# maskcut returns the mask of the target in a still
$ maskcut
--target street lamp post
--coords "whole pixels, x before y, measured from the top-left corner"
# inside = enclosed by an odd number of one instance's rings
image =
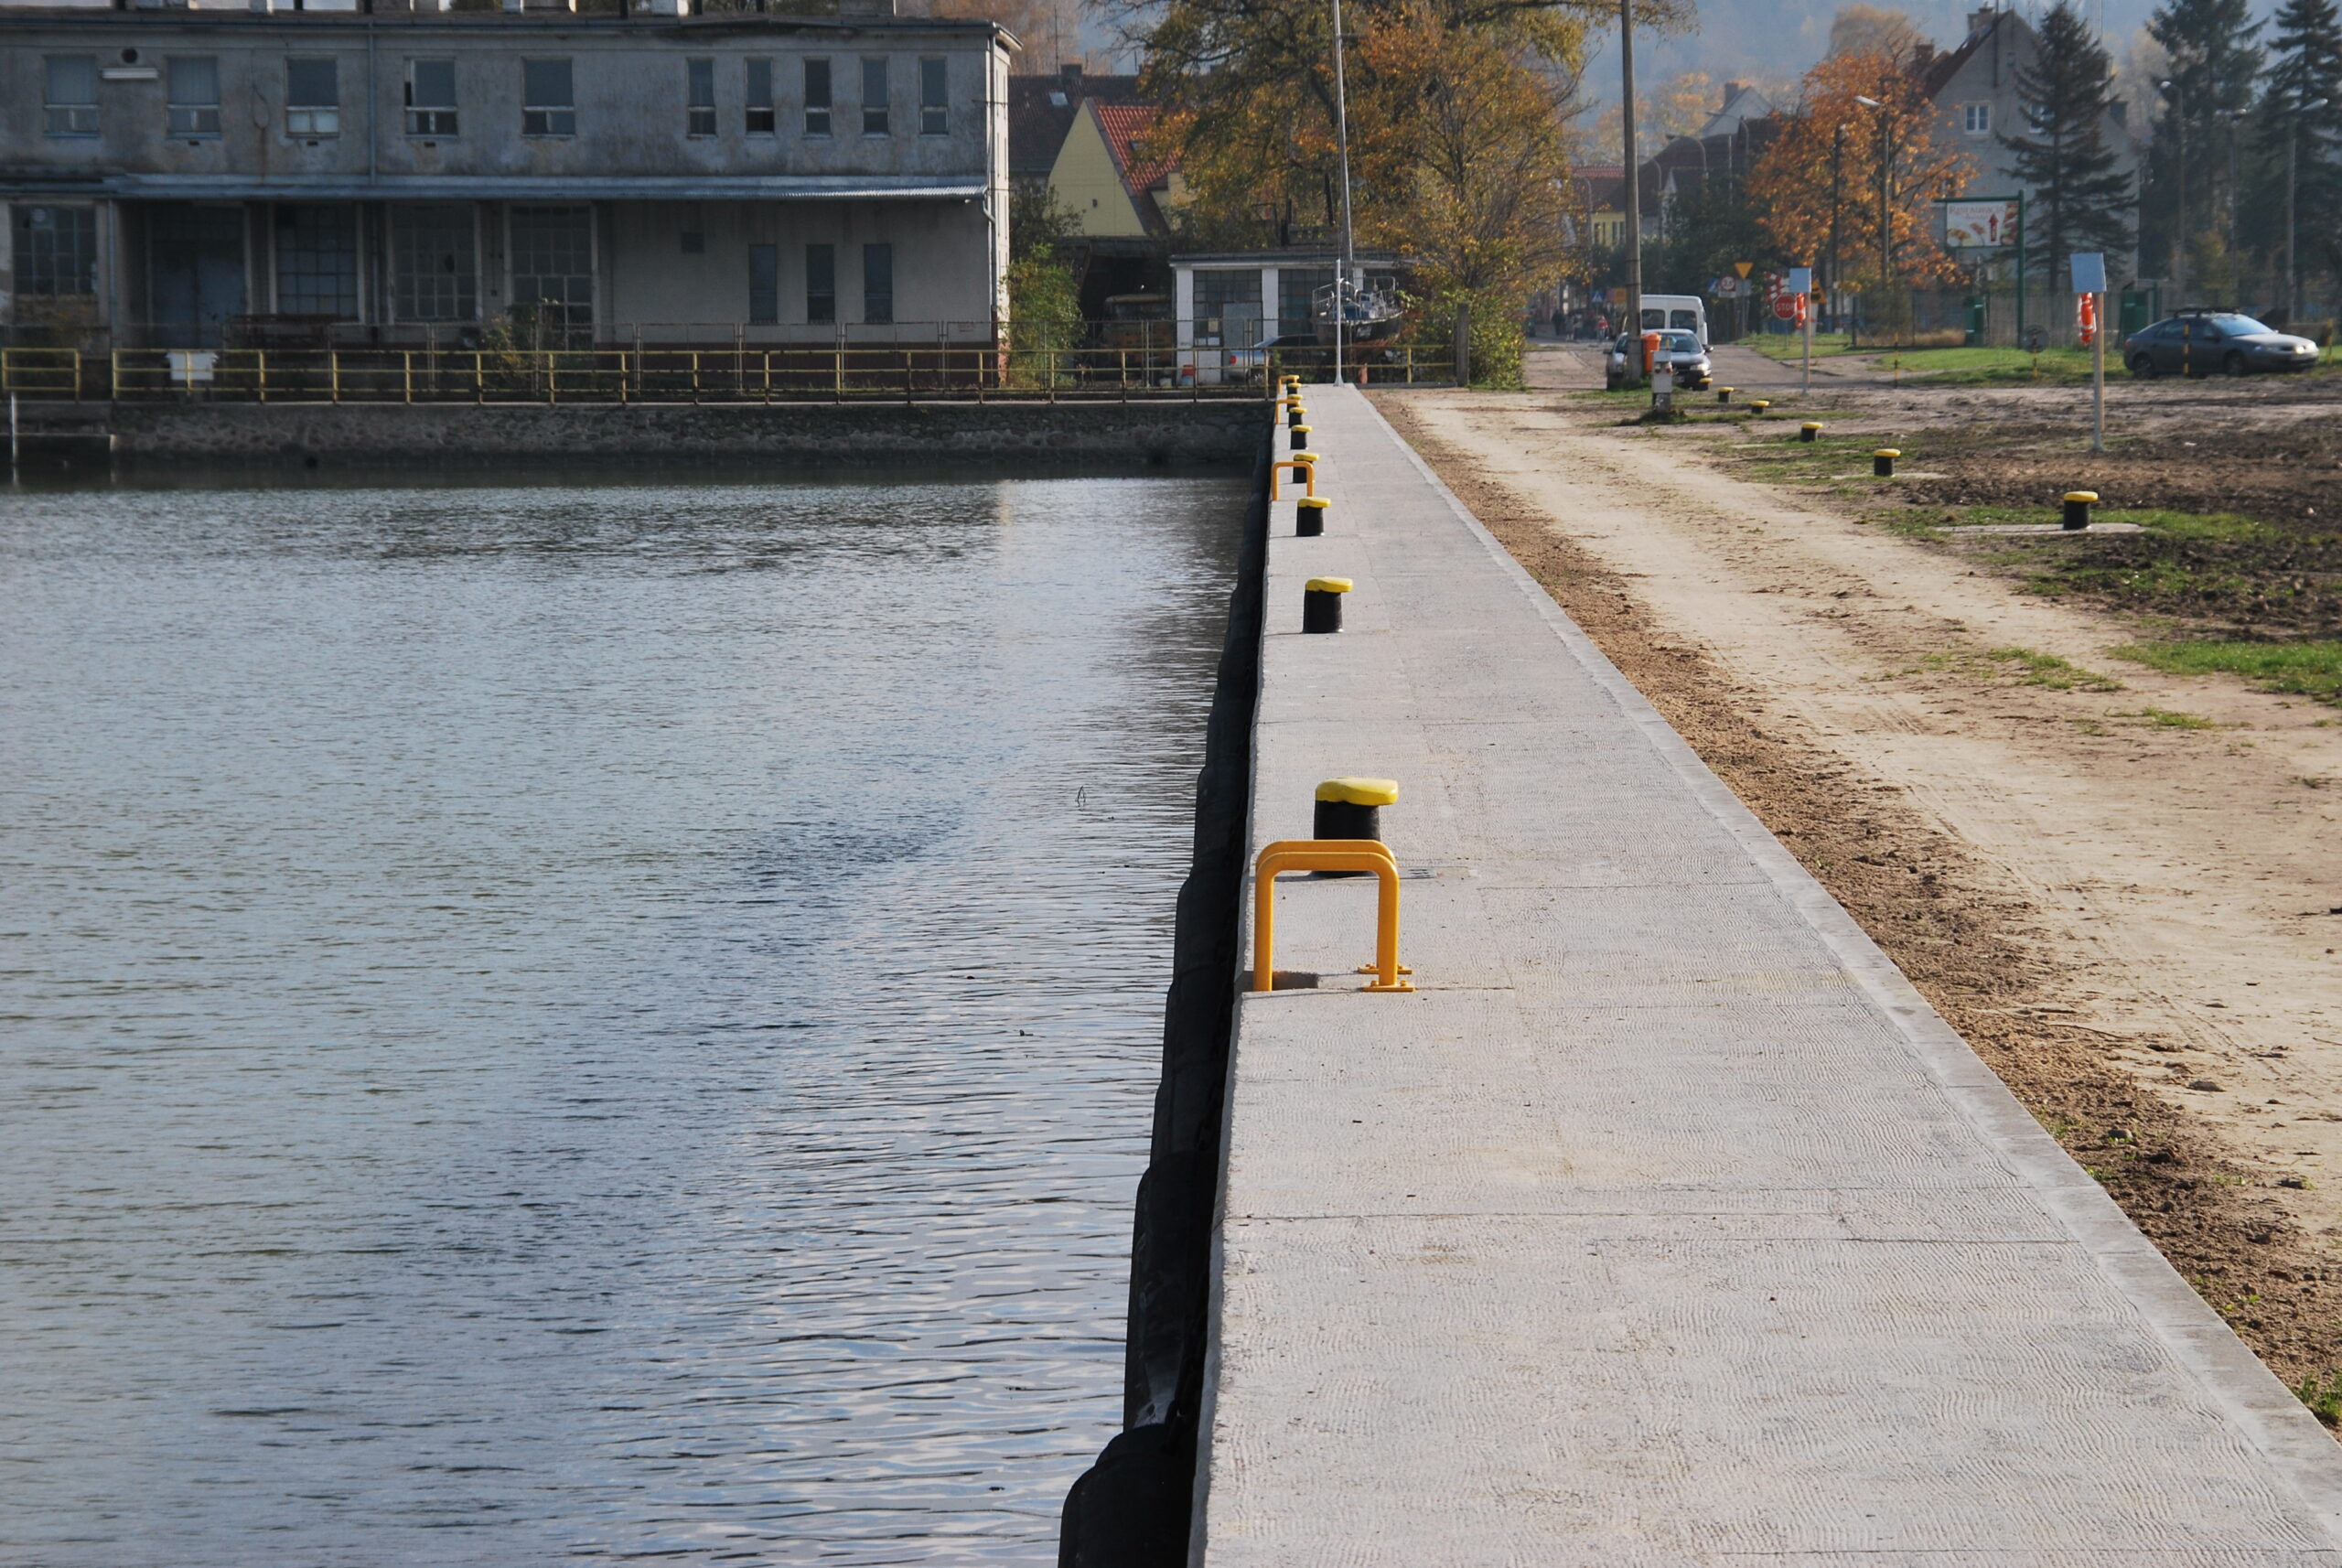
[[[2309,115],[2328,106],[2329,100],[2320,98],[2300,105],[2289,123],[2286,209],[2286,300],[2289,329],[2299,318],[2303,309],[2300,294],[2297,267],[2297,217],[2296,213],[2298,146],[2301,123]]]
[[[1632,42],[1632,0],[1620,0],[1622,76],[1622,145],[1626,286],[1627,290],[1626,332],[1638,337],[1641,330],[1641,252],[1639,231],[1639,205],[1635,129],[1635,84]],[[1636,385],[1640,380],[1638,354],[1629,351],[1626,356],[1628,383]]]

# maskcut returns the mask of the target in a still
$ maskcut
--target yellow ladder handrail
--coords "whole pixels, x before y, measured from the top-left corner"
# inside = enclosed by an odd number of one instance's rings
[[[1271,500],[1276,499],[1280,497],[1278,477],[1284,469],[1293,468],[1304,482],[1305,495],[1316,498],[1314,460],[1304,457],[1289,457],[1273,462],[1271,475]]]
[[[1252,991],[1264,992],[1273,990],[1274,881],[1278,875],[1295,872],[1332,871],[1371,872],[1379,880],[1376,960],[1370,970],[1378,977],[1363,989],[1374,992],[1409,992],[1414,989],[1398,958],[1400,893],[1397,867],[1389,848],[1378,840],[1342,840],[1277,841],[1263,847],[1256,860],[1254,898],[1254,957]]]

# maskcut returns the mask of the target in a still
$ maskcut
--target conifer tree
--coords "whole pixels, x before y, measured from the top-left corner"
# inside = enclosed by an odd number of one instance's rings
[[[2285,263],[2288,159],[2292,159],[2294,202],[2292,231],[2298,238],[2297,269],[2302,275],[2342,270],[2342,17],[2334,0],[2287,0],[2273,18],[2270,69],[2258,115],[2263,198],[2254,205],[2268,220],[2262,228],[2264,248],[2280,276]],[[2283,303],[2290,313],[2296,302],[2287,298]],[[2323,99],[2324,108],[2304,110]]]
[[[2227,235],[2234,192],[2229,185],[2240,117],[2251,107],[2264,53],[2254,40],[2262,24],[2250,19],[2251,0],[2167,0],[2151,15],[2147,32],[2168,56],[2170,89],[2163,93],[2151,160],[2151,205],[2158,231],[2153,249],[2159,254]]]
[[[2046,252],[2053,290],[2065,289],[2068,257],[2079,249],[2121,252],[2130,247],[2133,183],[2105,139],[2111,71],[2110,57],[2067,0],[2059,0],[2040,24],[2038,59],[2016,73],[2017,93],[2029,134],[2000,138],[2014,155],[2014,170],[2030,193],[2029,230]]]

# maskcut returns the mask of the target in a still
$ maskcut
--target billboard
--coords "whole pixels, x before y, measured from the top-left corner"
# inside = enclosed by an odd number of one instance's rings
[[[2016,243],[2020,204],[2014,199],[2004,200],[1944,202],[1946,245],[1954,248],[1994,249]]]

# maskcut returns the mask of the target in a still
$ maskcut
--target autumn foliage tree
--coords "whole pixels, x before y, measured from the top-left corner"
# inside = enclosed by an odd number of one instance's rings
[[[1550,280],[1563,262],[1563,210],[1570,193],[1566,128],[1590,27],[1606,24],[1616,9],[1596,0],[1345,0],[1353,207],[1359,242],[1402,250],[1413,260],[1418,281],[1440,301],[1427,316],[1442,317],[1452,301],[1475,302],[1476,320],[1512,318],[1531,286]],[[1175,150],[1191,199],[1185,213],[1192,240],[1210,243],[1289,242],[1333,233],[1341,214],[1330,5],[1317,0],[1127,0],[1147,51],[1142,90],[1166,108],[1159,132]],[[1670,0],[1644,0],[1652,20],[1667,17]]]
[[[1785,253],[1803,263],[1833,268],[1832,284],[1850,284],[1875,295],[1870,319],[1882,322],[1912,285],[1953,281],[1960,274],[1953,259],[1933,237],[1935,203],[1976,176],[1974,161],[1958,148],[1938,142],[1934,108],[1905,58],[1885,50],[1832,55],[1804,78],[1801,101],[1781,133],[1749,171],[1749,197],[1767,233]],[[1886,215],[1887,243],[1881,245],[1881,208]]]

